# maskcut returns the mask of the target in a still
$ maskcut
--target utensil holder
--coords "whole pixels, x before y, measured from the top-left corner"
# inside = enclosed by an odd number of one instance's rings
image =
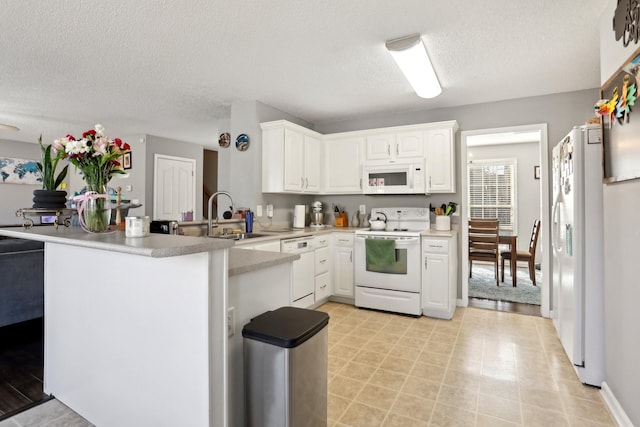
[[[442,215],[437,215],[436,217],[435,226],[435,230],[440,231],[449,231],[451,228],[450,220],[450,216]]]

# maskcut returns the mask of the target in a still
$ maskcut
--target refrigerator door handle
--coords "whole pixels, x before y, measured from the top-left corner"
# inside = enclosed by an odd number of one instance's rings
[[[559,208],[562,203],[559,196],[556,196],[556,200],[554,202],[552,213],[552,246],[554,254],[558,254],[562,252],[561,239],[560,237],[561,233],[561,227],[560,214],[561,210]]]

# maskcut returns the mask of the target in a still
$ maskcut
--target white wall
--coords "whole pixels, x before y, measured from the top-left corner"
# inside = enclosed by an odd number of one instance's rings
[[[0,182],[0,225],[21,225],[22,223],[15,215],[16,211],[21,208],[28,208],[33,206],[33,190],[42,188],[41,184],[34,185],[16,184],[8,184]],[[0,157],[15,158],[29,160],[39,161],[41,158],[40,146],[36,143],[29,143],[0,139]]]
[[[604,186],[604,221],[605,313],[605,381],[633,424],[640,427],[640,407],[637,400],[640,395],[640,366],[638,359],[640,352],[640,342],[638,330],[640,323],[640,311],[637,307],[637,303],[640,299],[640,290],[637,267],[639,250],[640,230],[638,223],[640,208],[640,179]],[[608,5],[600,20],[601,83],[604,83],[631,55],[640,45],[634,43],[623,49],[622,41],[615,41],[611,23],[617,0],[608,0]],[[640,111],[634,110],[631,120],[640,118]],[[640,144],[640,136],[636,142]]]

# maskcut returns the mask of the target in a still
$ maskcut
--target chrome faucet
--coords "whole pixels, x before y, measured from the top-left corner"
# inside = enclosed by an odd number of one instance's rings
[[[208,201],[208,225],[207,236],[212,238],[212,208],[213,200],[216,196],[221,195],[226,195],[231,202],[231,207],[232,213],[234,209],[233,207],[234,203],[232,198],[229,192],[223,191],[218,191],[211,195]],[[216,226],[218,223],[217,206],[216,208]]]

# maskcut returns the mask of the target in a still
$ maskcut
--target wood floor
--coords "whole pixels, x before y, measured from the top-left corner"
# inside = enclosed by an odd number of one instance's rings
[[[49,399],[43,392],[43,318],[25,322],[0,328],[0,420],[7,418],[16,413]]]

